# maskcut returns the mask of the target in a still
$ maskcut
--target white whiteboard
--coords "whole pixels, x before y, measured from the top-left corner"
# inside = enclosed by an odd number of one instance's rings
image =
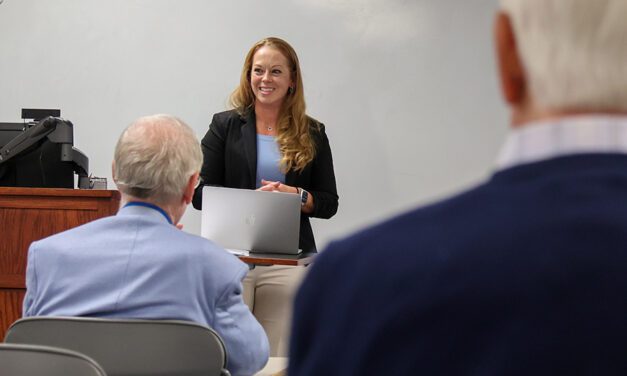
[[[332,240],[393,214],[457,191],[483,180],[490,171],[507,128],[505,107],[500,99],[493,58],[491,29],[496,0],[271,0],[106,0],[5,0],[0,5],[0,122],[19,121],[21,108],[60,108],[63,116],[75,124],[75,146],[89,156],[91,174],[109,179],[109,188],[113,188],[110,169],[114,145],[121,131],[137,116],[168,112],[182,118],[194,128],[199,138],[205,134],[212,114],[225,109],[227,97],[238,81],[243,58],[252,44],[265,36],[277,36],[288,40],[300,55],[309,114],[326,124],[334,157],[340,202],[338,214],[330,220],[312,220],[319,249]],[[190,206],[183,220],[186,231],[198,234],[201,215]]]

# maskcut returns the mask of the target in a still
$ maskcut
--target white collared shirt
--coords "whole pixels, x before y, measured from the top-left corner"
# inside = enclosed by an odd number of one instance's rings
[[[496,169],[500,170],[523,164],[534,162],[560,156],[585,153],[627,153],[627,116],[593,115],[579,115],[574,116],[528,124],[522,127],[514,129],[510,132],[496,162]]]

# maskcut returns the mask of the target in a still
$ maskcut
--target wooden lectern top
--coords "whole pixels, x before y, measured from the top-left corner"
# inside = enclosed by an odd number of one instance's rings
[[[4,338],[4,331],[14,321],[21,317],[21,305],[25,290],[25,273],[28,247],[32,242],[105,216],[115,215],[119,207],[120,195],[118,191],[106,190],[87,190],[56,188],[30,188],[0,187],[0,340]]]

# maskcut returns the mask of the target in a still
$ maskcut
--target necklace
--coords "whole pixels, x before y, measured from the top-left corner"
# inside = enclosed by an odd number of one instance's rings
[[[258,128],[260,132],[261,131],[271,132],[275,130],[276,128],[276,124],[259,124],[258,122],[257,127]]]

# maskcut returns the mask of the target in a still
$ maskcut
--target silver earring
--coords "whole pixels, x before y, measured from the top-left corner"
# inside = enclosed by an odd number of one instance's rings
[[[288,94],[292,94],[294,91],[293,87],[289,87],[288,90]]]

